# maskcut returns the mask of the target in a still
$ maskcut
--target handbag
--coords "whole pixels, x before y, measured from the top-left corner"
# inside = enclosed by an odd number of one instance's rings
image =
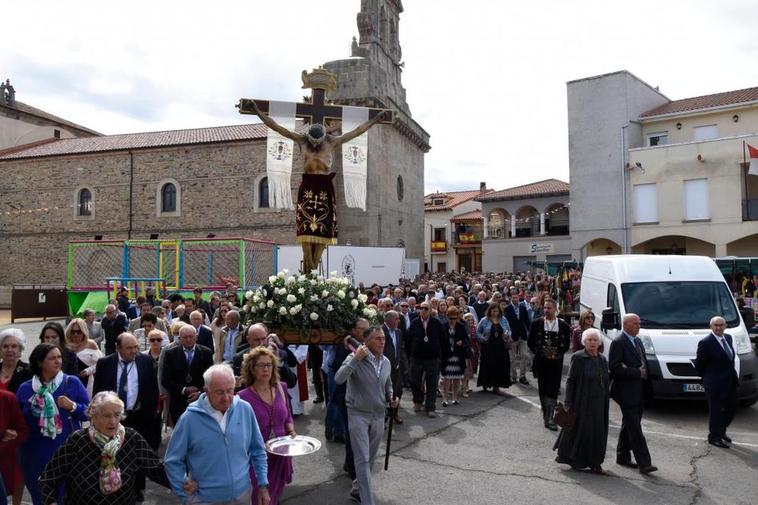
[[[555,408],[553,417],[553,421],[555,424],[568,431],[572,429],[576,419],[576,413],[570,409],[566,409],[564,403],[558,402]]]

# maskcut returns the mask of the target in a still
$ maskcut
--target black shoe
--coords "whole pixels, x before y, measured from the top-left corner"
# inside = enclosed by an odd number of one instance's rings
[[[332,428],[328,427],[326,427],[325,430],[325,439],[328,441],[332,441],[334,437],[334,434]]]
[[[569,459],[560,457],[561,456],[556,456],[555,461],[557,462],[555,463],[571,465],[572,463],[573,462]]]
[[[313,401],[314,404],[320,403],[324,402],[324,398],[322,397],[316,397]]]
[[[360,494],[356,491],[351,491],[350,494],[350,498],[354,501],[358,503],[362,503],[361,502]]]
[[[730,447],[724,440],[718,439],[720,440],[708,440],[708,443],[715,446],[726,449],[730,448]]]
[[[340,433],[336,433],[338,434],[334,434],[333,439],[334,442],[338,443],[342,443],[344,444],[346,442],[345,435]]]
[[[657,471],[658,469],[656,466],[652,465],[649,465],[642,467],[639,469],[640,473],[644,474],[648,474]]]
[[[527,379],[525,376],[523,376],[517,381],[520,383],[524,385],[530,385],[529,381]]]
[[[728,443],[732,443],[732,440],[729,436],[725,435],[724,435],[720,438],[724,441]]]
[[[617,459],[616,464],[626,467],[630,468],[637,469],[639,465],[635,463],[630,460],[621,460]]]

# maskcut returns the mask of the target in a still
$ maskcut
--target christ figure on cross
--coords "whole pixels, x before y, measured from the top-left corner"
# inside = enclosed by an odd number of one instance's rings
[[[264,124],[284,137],[293,140],[299,147],[304,157],[304,174],[298,193],[296,211],[296,227],[297,239],[303,249],[303,273],[307,273],[317,268],[326,245],[337,244],[336,199],[332,180],[336,174],[331,171],[332,160],[335,152],[345,143],[359,136],[385,117],[385,111],[379,113],[354,129],[341,135],[333,135],[327,132],[323,125],[315,122],[309,126],[307,133],[299,134],[282,127],[269,116],[260,111],[255,101],[243,99],[240,105],[241,110],[249,108],[261,119]]]

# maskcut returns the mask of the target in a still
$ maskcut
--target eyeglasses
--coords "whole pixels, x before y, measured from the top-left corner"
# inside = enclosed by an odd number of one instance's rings
[[[430,307],[421,307],[420,310],[425,311],[431,310],[428,308]]]
[[[406,308],[410,307],[406,304],[403,304],[399,306],[402,308]]]
[[[151,338],[150,337],[149,342],[162,342],[163,339],[161,338]]]
[[[78,329],[72,329],[71,332],[72,335],[81,335],[83,334],[82,330]]]
[[[271,363],[260,363],[253,365],[256,367],[254,368],[263,369],[269,369],[273,368],[273,364]]]

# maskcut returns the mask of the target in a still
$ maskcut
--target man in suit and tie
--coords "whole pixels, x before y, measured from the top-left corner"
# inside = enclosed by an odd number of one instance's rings
[[[728,444],[732,442],[726,431],[736,412],[738,378],[735,368],[735,361],[736,355],[734,350],[732,336],[725,333],[726,323],[724,318],[717,316],[712,318],[710,322],[711,334],[699,341],[698,345],[695,365],[698,372],[701,376],[709,407],[709,427],[708,442],[712,445],[723,448],[730,448]]]
[[[194,327],[188,325],[181,328],[179,334],[180,345],[168,348],[164,352],[164,363],[161,381],[170,395],[169,406],[170,415],[175,423],[186,409],[189,403],[193,402],[200,396],[204,384],[202,375],[213,363],[213,352],[206,347],[197,344],[197,334]]]
[[[235,310],[229,310],[225,318],[225,325],[220,332],[218,341],[215,346],[215,362],[232,362],[234,356],[245,344],[245,333],[244,328],[240,322],[240,313]]]
[[[139,344],[136,337],[129,333],[121,333],[116,340],[116,352],[99,359],[96,364],[93,387],[93,395],[102,391],[115,391],[123,402],[125,418],[122,422],[123,425],[134,429],[143,436],[153,450],[157,450],[161,440],[160,424],[156,423],[158,416],[158,385],[152,362],[147,356],[139,352]],[[145,487],[145,476],[140,471],[136,478],[137,495],[142,494]]]
[[[385,337],[384,354],[390,362],[391,368],[391,378],[394,394],[398,399],[402,397],[403,378],[406,372],[407,368],[406,358],[404,349],[405,345],[403,333],[400,327],[400,315],[394,310],[386,311],[384,323],[382,327]],[[394,417],[394,422],[400,424],[403,422],[402,418],[396,413]]]
[[[623,332],[611,342],[609,354],[609,365],[612,383],[610,392],[611,396],[620,406],[622,413],[622,423],[617,446],[617,464],[639,469],[640,473],[647,474],[656,471],[657,467],[652,465],[651,458],[641,426],[645,394],[644,390],[645,382],[648,378],[648,366],[642,341],[637,336],[640,329],[640,317],[633,313],[628,313],[623,317]],[[630,452],[634,454],[636,463],[632,462]]]
[[[204,316],[199,310],[195,310],[190,313],[190,324],[195,328],[197,335],[197,343],[208,348],[213,352],[214,350],[214,341],[213,333],[210,327],[204,325]]]

